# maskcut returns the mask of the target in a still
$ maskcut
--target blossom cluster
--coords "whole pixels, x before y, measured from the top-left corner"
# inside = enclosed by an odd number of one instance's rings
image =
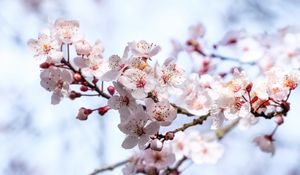
[[[200,71],[189,74],[177,63],[178,55],[182,51],[182,47],[178,45],[172,55],[160,65],[156,58],[162,47],[144,40],[128,42],[122,56],[115,54],[106,59],[103,55],[104,49],[100,40],[91,45],[79,31],[79,25],[78,21],[58,19],[51,28],[41,33],[38,38],[29,40],[28,45],[33,51],[35,56],[41,60],[41,86],[52,93],[51,104],[57,104],[65,97],[75,100],[80,97],[101,97],[107,100],[107,105],[92,109],[85,107],[80,108],[77,116],[78,120],[86,120],[95,110],[102,116],[112,109],[119,111],[120,121],[118,127],[126,136],[122,144],[123,149],[131,149],[137,146],[141,151],[131,158],[122,172],[127,175],[139,173],[150,174],[160,174],[167,171],[177,171],[178,167],[170,168],[176,160],[189,159],[198,164],[207,163],[216,163],[222,156],[225,148],[218,142],[228,130],[226,123],[238,123],[241,129],[246,129],[258,123],[259,118],[274,119],[278,126],[283,123],[283,119],[287,114],[290,108],[288,100],[291,93],[297,86],[299,78],[299,69],[283,70],[271,64],[268,68],[257,62],[264,76],[258,81],[254,81],[240,68],[233,68],[231,72],[224,75],[209,73],[212,69],[211,60],[215,58],[243,63],[242,62],[212,53],[208,54],[201,43],[206,31],[203,25],[193,26],[190,30],[190,38],[187,43],[186,51],[191,53],[195,52],[201,55],[203,63]],[[248,41],[243,31],[238,32],[227,33],[223,39],[215,46],[213,50],[226,46],[231,47],[240,47]],[[254,141],[263,151],[274,153],[273,136],[275,132],[269,135],[257,137]],[[172,125],[173,121],[183,115],[190,117],[197,117],[190,123],[185,123],[182,127],[165,133],[161,133],[161,128],[166,128]],[[208,118],[211,122],[211,129],[217,131],[206,133],[192,132],[188,133],[184,132],[187,128],[202,124]],[[270,51],[287,46],[278,42],[278,47],[269,46],[272,42],[268,42],[264,46]],[[283,39],[292,42],[287,29],[282,32]],[[251,38],[263,45],[264,38]],[[283,56],[283,51],[281,57],[295,58],[297,54]],[[248,53],[253,50],[244,47],[243,52]],[[247,47],[253,47],[247,43]],[[105,88],[104,83],[108,83]]]

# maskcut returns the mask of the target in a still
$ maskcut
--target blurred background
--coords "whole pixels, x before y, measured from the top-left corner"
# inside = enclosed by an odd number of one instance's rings
[[[98,38],[104,43],[106,59],[113,54],[121,54],[127,42],[142,39],[156,43],[162,46],[162,52],[157,56],[163,59],[170,55],[171,49],[170,39],[177,39],[183,41],[188,37],[187,29],[191,25],[201,22],[207,27],[207,39],[211,41],[218,41],[227,30],[245,28],[250,33],[261,33],[267,31],[273,32],[278,28],[290,25],[300,26],[300,0],[210,0],[191,0],[187,1],[177,0],[83,0],[0,0],[0,32],[1,36],[0,45],[0,175],[82,175],[89,174],[95,169],[127,158],[133,152],[122,149],[120,145],[125,136],[116,128],[119,121],[117,112],[111,110],[108,115],[101,117],[95,114],[86,121],[75,120],[79,107],[95,107],[106,104],[105,100],[93,99],[81,99],[73,101],[65,99],[57,106],[50,105],[50,94],[39,85],[39,66],[26,45],[27,39],[36,38],[40,30],[54,22],[56,18],[76,19],[80,21],[81,31],[92,43]],[[271,122],[263,120],[257,125],[245,132],[236,129],[221,141],[225,145],[226,151],[224,156],[217,165],[189,166],[183,174],[220,175],[266,175],[300,175],[300,144],[299,91],[295,91],[290,98],[292,106],[288,117],[276,135],[276,153],[273,157],[258,150],[251,141],[257,135],[269,133],[275,125]],[[118,169],[113,172],[102,173],[106,175],[120,175],[122,170]]]

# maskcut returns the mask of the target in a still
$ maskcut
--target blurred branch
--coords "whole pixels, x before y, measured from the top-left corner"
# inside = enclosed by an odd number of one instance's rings
[[[93,173],[89,174],[91,175],[95,175],[99,173],[105,172],[106,171],[110,171],[114,170],[114,169],[126,164],[127,163],[132,159],[130,158],[125,160],[124,160],[120,162],[114,164],[103,168],[97,169],[95,169]]]

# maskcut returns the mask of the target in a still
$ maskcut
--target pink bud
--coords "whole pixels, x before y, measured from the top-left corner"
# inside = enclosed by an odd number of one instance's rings
[[[253,85],[251,81],[246,87],[246,91],[249,92],[253,89],[252,88]]]
[[[80,88],[80,90],[84,92],[88,91],[88,87],[84,85],[83,84]]]
[[[281,116],[283,115],[279,115],[275,117],[275,122],[279,125],[283,124],[284,120],[285,119]]]
[[[102,116],[108,111],[111,109],[109,106],[102,106],[104,107],[100,107],[98,110],[98,113]]]
[[[47,69],[52,65],[47,62],[43,62],[45,63],[40,64],[40,68],[45,69]]]
[[[110,95],[114,95],[115,91],[115,88],[113,86],[109,86],[107,89]]]
[[[81,94],[75,91],[71,91],[69,94],[69,98],[72,100],[73,100],[77,98],[81,97]]]
[[[73,76],[73,77],[76,82],[80,82],[82,78],[80,74],[79,73],[75,73]]]
[[[165,135],[165,140],[173,140],[175,135],[173,132],[167,132]]]
[[[153,150],[157,151],[161,151],[163,147],[163,143],[159,140],[158,139],[154,139],[152,140],[151,140],[150,144],[150,148]]]
[[[93,112],[93,110],[82,107],[81,109],[80,107],[78,114],[76,118],[80,120],[87,120],[88,116]]]

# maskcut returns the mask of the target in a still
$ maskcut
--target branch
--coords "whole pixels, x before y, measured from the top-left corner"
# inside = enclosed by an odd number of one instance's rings
[[[181,131],[183,131],[190,127],[200,124],[201,125],[210,115],[210,113],[207,114],[202,116],[201,116],[198,118],[193,120],[192,122],[184,124],[183,126],[172,131],[168,131],[174,133]]]
[[[114,169],[126,164],[127,163],[132,159],[130,157],[129,159],[121,161],[112,165],[102,168],[98,169],[95,169],[93,173],[89,174],[91,175],[95,175],[99,173],[101,173],[105,171],[110,171],[114,170]]]

